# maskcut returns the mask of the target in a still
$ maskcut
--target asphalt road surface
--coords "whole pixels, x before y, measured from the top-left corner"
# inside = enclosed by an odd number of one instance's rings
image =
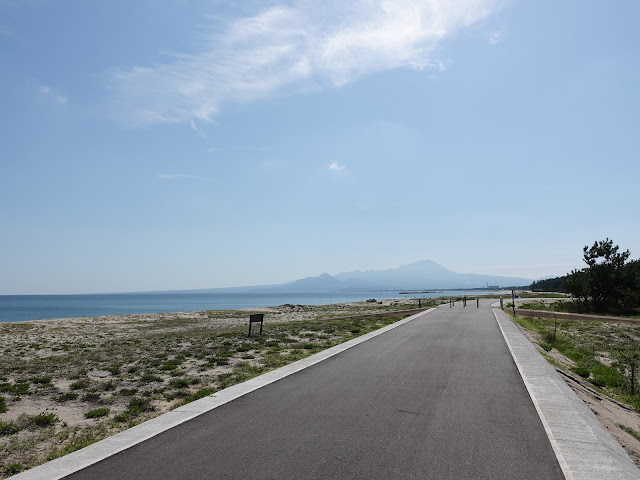
[[[563,475],[541,423],[505,343],[488,302],[477,308],[473,301],[464,309],[460,301],[452,308],[440,308],[304,370],[244,396],[74,474],[68,479],[292,479],[315,478],[374,479],[564,479]]]

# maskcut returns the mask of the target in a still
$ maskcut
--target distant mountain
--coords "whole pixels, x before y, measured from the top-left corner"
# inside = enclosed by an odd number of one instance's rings
[[[464,274],[451,271],[431,260],[426,260],[385,270],[352,271],[332,275],[324,273],[316,277],[309,277],[281,284],[192,290],[182,291],[184,293],[323,293],[380,290],[431,290],[485,288],[489,285],[502,287],[531,285],[533,280],[524,278],[471,274]]]
[[[327,273],[314,277],[308,277],[298,280],[278,285],[256,287],[252,287],[251,291],[258,292],[273,292],[298,293],[310,293],[333,292],[344,289],[344,283],[335,277]]]
[[[337,274],[335,277],[348,283],[350,287],[361,285],[378,288],[389,289],[447,289],[470,288],[481,288],[490,285],[506,286],[521,285],[530,285],[533,280],[522,278],[472,274],[462,274],[451,271],[431,260],[425,260],[395,268],[384,270],[356,271]]]

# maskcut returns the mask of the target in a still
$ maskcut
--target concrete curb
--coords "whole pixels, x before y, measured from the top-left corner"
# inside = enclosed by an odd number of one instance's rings
[[[493,312],[518,369],[542,422],[564,474],[568,480],[612,480],[640,479],[640,471],[624,450],[610,434],[584,402],[577,396],[555,370],[538,352],[535,347],[522,333],[507,314],[493,304]]]
[[[432,308],[377,330],[340,344],[303,359],[236,385],[230,387],[176,409],[67,455],[51,461],[11,477],[12,480],[57,480],[80,470],[118,453],[174,427],[260,388],[318,363],[359,344],[436,310]]]

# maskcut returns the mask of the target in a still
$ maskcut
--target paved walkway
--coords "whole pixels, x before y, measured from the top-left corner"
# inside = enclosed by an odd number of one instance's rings
[[[558,374],[542,359],[501,311],[494,312],[486,301],[478,310],[474,304],[446,306],[401,322],[398,326],[336,348],[188,405],[80,451],[15,477],[28,479],[199,478],[355,478],[520,479],[603,478],[606,471],[608,478],[640,478],[639,471],[613,439],[590,423],[588,408],[564,385],[573,398],[554,381],[544,380]],[[587,412],[575,406],[578,401]]]

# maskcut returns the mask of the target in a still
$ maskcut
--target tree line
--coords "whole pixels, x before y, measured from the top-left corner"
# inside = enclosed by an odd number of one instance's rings
[[[535,291],[550,291],[569,293],[575,298],[576,304],[581,310],[602,313],[631,313],[640,307],[640,260],[629,260],[631,254],[629,250],[621,251],[618,245],[614,245],[613,240],[608,239],[601,241],[597,241],[591,246],[584,246],[583,251],[583,257],[586,267],[574,270],[565,276],[532,282],[531,288]]]

